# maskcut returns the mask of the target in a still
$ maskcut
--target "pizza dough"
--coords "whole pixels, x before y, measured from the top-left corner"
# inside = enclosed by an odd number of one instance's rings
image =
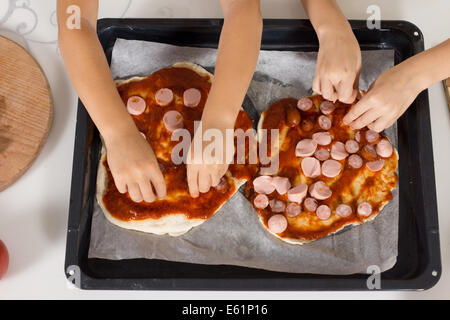
[[[257,166],[232,164],[219,185],[195,199],[191,198],[188,192],[186,177],[186,164],[174,165],[170,158],[173,147],[179,142],[170,141],[170,137],[173,132],[169,124],[180,125],[175,122],[178,114],[184,118],[183,125],[193,135],[193,122],[200,119],[213,77],[209,72],[197,65],[186,62],[179,62],[170,67],[157,71],[148,77],[134,77],[130,79],[115,81],[125,105],[130,98],[139,97],[145,100],[147,107],[143,112],[138,105],[131,104],[131,109],[139,112],[130,113],[142,134],[152,146],[166,180],[167,190],[167,198],[149,203],[144,202],[134,203],[127,194],[120,194],[116,188],[107,164],[105,147],[103,145],[97,175],[97,200],[106,217],[110,222],[123,228],[161,235],[166,234],[173,236],[178,236],[203,223],[220,209],[224,203],[236,193],[240,186],[253,176]],[[244,130],[251,128],[251,121],[242,109],[236,122]],[[202,96],[199,102],[198,92]]]
[[[258,176],[249,183],[252,191],[248,196],[256,211],[262,224],[271,234],[288,243],[301,244],[316,240],[337,232],[350,225],[358,225],[374,219],[381,210],[392,198],[392,190],[396,188],[398,178],[395,172],[398,164],[398,154],[384,134],[379,134],[365,128],[355,132],[341,122],[350,105],[325,101],[321,96],[304,97],[299,100],[288,98],[276,102],[262,113],[258,126],[258,139],[260,143],[263,139],[263,129],[279,129],[279,148],[271,148],[270,158],[279,157],[279,169],[275,172],[266,172],[261,168]],[[280,177],[289,179],[292,188],[284,195],[269,187]],[[291,125],[290,114],[293,107],[297,107],[301,116],[300,122],[295,127]],[[269,205],[262,205],[260,194]],[[270,141],[270,134],[268,130],[267,141]]]

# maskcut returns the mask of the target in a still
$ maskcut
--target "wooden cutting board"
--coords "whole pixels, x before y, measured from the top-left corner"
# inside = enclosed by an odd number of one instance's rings
[[[48,135],[52,120],[53,112],[53,107],[50,89],[46,78],[41,68],[32,56],[22,47],[10,40],[0,36],[0,191],[5,189],[16,181],[31,165],[39,153]]]

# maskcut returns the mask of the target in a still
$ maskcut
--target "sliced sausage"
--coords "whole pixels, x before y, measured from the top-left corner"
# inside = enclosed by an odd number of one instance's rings
[[[307,97],[303,97],[299,99],[297,103],[297,108],[303,111],[307,111],[311,109],[313,105],[313,101],[309,98]]]
[[[163,122],[167,130],[171,132],[175,131],[175,130],[183,127],[183,118],[181,114],[177,111],[173,110],[166,112],[163,118]]]
[[[331,212],[330,208],[326,205],[321,205],[317,208],[316,213],[317,217],[322,220],[326,220],[330,218],[331,214]]]
[[[318,143],[316,144],[323,145],[328,145],[331,143],[332,139],[332,138],[329,132],[317,132],[312,135],[312,139]]]
[[[296,216],[301,212],[301,208],[298,204],[294,203],[291,203],[287,205],[286,210],[286,214],[291,217],[295,217]]]
[[[327,177],[332,178],[338,176],[341,171],[341,165],[339,161],[333,160],[327,160],[323,162],[322,167],[322,174]]]
[[[351,215],[352,211],[352,207],[346,204],[340,204],[336,209],[336,214],[341,217],[347,217]]]
[[[377,158],[377,154],[374,146],[372,145],[365,145],[362,149],[361,154],[363,158],[369,161],[372,161],[376,159]]]
[[[170,104],[173,100],[174,96],[172,90],[167,88],[162,88],[158,90],[155,95],[155,100],[158,105],[162,106],[166,106]]]
[[[355,169],[357,169],[361,168],[363,164],[363,160],[362,159],[359,155],[355,154],[353,154],[348,158],[348,162],[351,167]]]
[[[331,189],[322,181],[318,181],[311,185],[311,186],[309,191],[311,196],[318,200],[323,200],[327,199],[331,197],[332,193]]]
[[[359,204],[357,210],[358,214],[362,216],[366,216],[366,217],[371,215],[372,211],[372,206],[370,203],[366,202],[363,202]]]
[[[304,204],[305,209],[309,210],[307,211],[315,212],[318,206],[318,203],[316,199],[309,197],[305,199]]]
[[[307,157],[302,159],[301,166],[303,172],[306,177],[313,178],[318,177],[321,173],[320,162],[315,158],[311,157]]]
[[[291,183],[290,183],[288,178],[286,177],[273,177],[272,182],[273,186],[274,186],[276,191],[280,194],[285,194],[291,187]]]
[[[282,214],[276,214],[269,218],[268,223],[268,227],[271,232],[276,233],[281,233],[285,231],[288,225],[287,220]]]
[[[313,155],[317,148],[317,142],[311,139],[302,139],[297,143],[295,151],[295,155],[298,157],[309,157]]]
[[[301,122],[301,126],[302,130],[307,131],[309,131],[313,129],[314,125],[312,121],[306,119]]]
[[[380,137],[379,133],[373,130],[370,130],[370,129],[365,132],[365,137],[366,141],[370,144],[374,144],[378,142]]]
[[[393,152],[393,148],[390,142],[386,139],[381,139],[379,143],[376,146],[376,153],[382,157],[387,158],[391,156]]]
[[[369,170],[373,172],[377,172],[381,170],[383,168],[384,164],[384,159],[374,161],[366,162],[366,166]]]
[[[288,200],[291,202],[301,203],[306,195],[307,193],[308,188],[306,184],[300,184],[296,186],[287,191]]]
[[[345,149],[349,154],[355,153],[359,151],[359,143],[357,141],[350,139],[346,141],[345,145]]]
[[[254,206],[259,209],[264,209],[269,205],[269,201],[268,197],[264,194],[259,194],[255,197],[254,202]]]
[[[299,124],[301,119],[300,112],[294,106],[290,105],[287,107],[286,114],[286,122],[288,126],[293,127],[294,127]]]
[[[253,182],[253,187],[254,185],[255,192],[263,194],[268,194],[272,193],[275,189],[274,185],[272,183],[272,179],[274,179],[270,176],[260,176],[256,178],[255,178]]]
[[[325,130],[329,130],[331,128],[332,124],[331,120],[328,116],[324,115],[322,115],[318,117],[318,123],[319,127],[320,127]]]
[[[139,115],[143,113],[145,111],[146,107],[146,103],[144,99],[139,96],[131,96],[127,101],[127,110],[130,114],[135,115]]]
[[[322,113],[323,113],[327,115],[332,113],[335,109],[335,107],[333,103],[329,101],[323,101],[320,105],[319,107]]]
[[[277,213],[284,212],[286,207],[285,203],[283,201],[279,200],[277,200],[273,199],[269,201],[269,204],[273,212]]]
[[[318,148],[314,154],[314,158],[315,157],[320,161],[324,161],[328,159],[329,159],[330,155],[329,151],[325,149],[321,148],[319,150]]]
[[[183,101],[185,106],[190,107],[197,107],[201,100],[201,93],[198,89],[194,88],[190,88],[190,89],[185,90],[183,94]]]
[[[360,140],[360,131],[357,131],[355,134],[355,139],[359,144]]]
[[[337,142],[332,146],[331,151],[331,157],[336,160],[344,160],[348,155],[347,150],[346,152],[345,145],[341,142]]]

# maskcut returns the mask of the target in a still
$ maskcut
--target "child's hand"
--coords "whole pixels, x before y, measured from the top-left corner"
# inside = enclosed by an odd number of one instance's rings
[[[159,199],[163,199],[166,195],[166,185],[153,150],[145,139],[141,136],[137,130],[133,128],[130,132],[122,133],[111,138],[105,139],[105,143],[107,151],[107,160],[117,188],[119,192],[124,193],[128,192],[132,200],[136,202],[140,202],[144,200],[152,203],[155,199],[155,194],[152,188],[152,185]]]
[[[344,103],[352,103],[355,99],[358,93],[358,81],[361,68],[361,52],[357,41],[351,30],[343,29],[335,26],[333,30],[328,30],[318,34],[320,43],[317,63],[315,75],[312,87],[313,91],[320,94],[327,100],[334,101],[339,100]]]
[[[204,136],[208,129],[214,129],[221,132],[223,147],[223,157],[217,159],[209,152],[205,152],[205,148],[214,142],[210,142],[202,143],[202,148],[200,148],[202,155],[202,163],[194,163],[194,145],[197,141],[201,141],[201,137],[198,136],[198,131],[195,135],[192,141],[188,156],[190,161],[187,165],[187,178],[190,195],[195,198],[199,196],[199,192],[204,193],[208,192],[210,188],[218,185],[220,180],[224,175],[228,169],[229,163],[233,158],[227,161],[227,154],[234,154],[234,139],[232,140],[233,144],[227,148],[226,139],[226,128],[217,128],[217,126],[210,126],[206,125],[204,120],[202,129]]]
[[[379,132],[391,126],[407,109],[417,96],[421,90],[415,82],[416,77],[411,74],[411,70],[405,65],[400,64],[390,69],[385,71],[373,82],[365,96],[352,107],[343,119],[344,124],[350,125],[352,129],[359,129],[366,126],[375,131]]]

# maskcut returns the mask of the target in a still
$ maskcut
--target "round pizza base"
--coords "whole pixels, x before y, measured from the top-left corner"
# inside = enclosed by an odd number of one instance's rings
[[[179,236],[187,232],[191,229],[204,223],[208,219],[189,219],[183,212],[168,214],[158,219],[152,219],[130,220],[126,221],[115,218],[104,205],[103,199],[108,183],[108,177],[106,169],[103,163],[106,158],[106,149],[103,143],[101,154],[101,158],[99,162],[97,175],[96,198],[107,220],[116,225],[122,228],[160,235],[168,234],[171,236]],[[191,70],[202,76],[208,76],[211,84],[213,75],[200,66],[189,62],[178,62],[171,66],[175,68],[186,68]],[[226,174],[232,180],[235,186],[235,191],[228,200],[237,192],[240,186],[244,184],[247,180],[241,180],[233,178],[228,170]],[[133,77],[128,79],[114,81],[117,86],[123,84],[144,79],[144,77]],[[225,202],[210,216],[212,216],[226,203]]]
[[[314,241],[316,239],[301,239],[281,237],[281,236],[277,234],[272,232],[265,224],[263,218],[258,214],[259,221],[266,230],[273,235],[279,239],[285,242],[296,245],[300,245]],[[342,227],[327,235],[328,236],[335,234],[347,227],[360,225],[370,221],[374,220],[383,209],[390,201],[386,201],[381,204],[380,210],[375,214],[373,214],[359,222],[353,222],[342,225]],[[261,132],[264,120],[265,114],[263,111],[258,122],[257,129],[258,142],[261,143],[262,139],[262,134]],[[397,149],[394,147],[393,149],[396,154],[397,158],[397,162],[398,164],[399,155]],[[389,140],[387,136],[385,138]]]

